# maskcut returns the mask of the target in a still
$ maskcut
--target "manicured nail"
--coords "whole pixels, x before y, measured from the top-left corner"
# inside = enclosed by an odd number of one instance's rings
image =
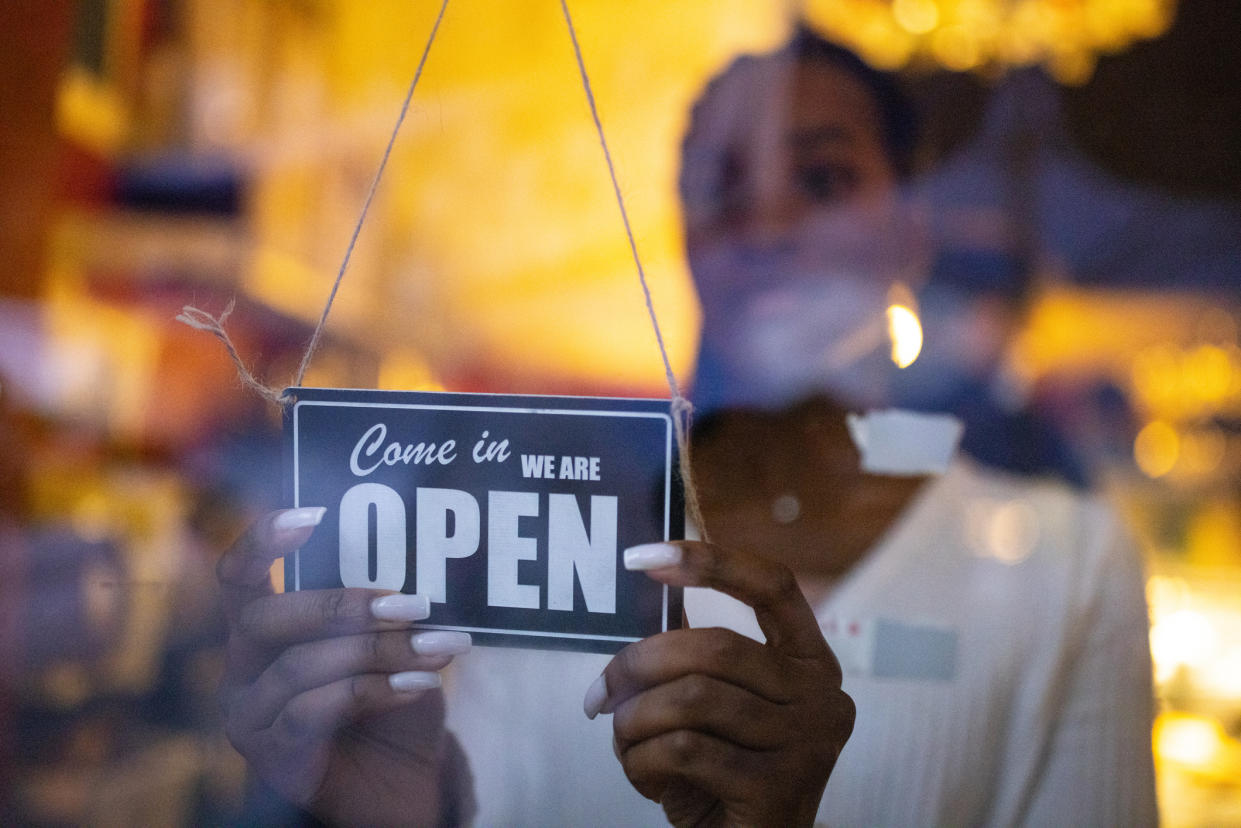
[[[452,631],[432,631],[418,633],[412,636],[411,641],[412,648],[416,654],[426,656],[440,656],[459,655],[468,652],[472,646],[472,638],[468,633]]]
[[[316,526],[320,523],[326,511],[326,507],[302,507],[282,511],[272,520],[272,528],[278,531],[287,531]]]
[[[412,692],[437,688],[441,686],[441,678],[439,673],[423,671],[408,671],[390,674],[388,680],[391,688],[398,692]]]
[[[414,621],[426,619],[430,614],[430,602],[427,596],[415,594],[394,594],[378,597],[371,602],[371,611],[374,618],[385,621]]]
[[[641,571],[658,569],[676,565],[682,561],[682,548],[676,545],[665,543],[650,543],[630,547],[624,551],[623,559],[625,568],[632,571]]]
[[[608,694],[605,675],[601,674],[589,687],[584,698],[583,707],[585,715],[592,720],[602,711],[607,701]]]

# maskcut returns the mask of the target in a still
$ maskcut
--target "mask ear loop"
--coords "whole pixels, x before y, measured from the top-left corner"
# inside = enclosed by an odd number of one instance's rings
[[[670,413],[678,449],[679,472],[686,500],[687,517],[695,524],[703,541],[708,538],[692,476],[689,431],[691,425],[693,406],[681,392],[671,366],[611,156],[608,147],[573,22],[565,0],[559,0],[569,32],[588,104],[608,169],[663,364],[670,393]],[[292,385],[300,386],[313,356],[317,349],[329,314],[346,271],[358,238],[393,148],[447,7],[449,0],[443,0],[422,53],[416,70],[356,223],[341,265],[319,320],[311,336]],[[193,306],[185,306],[176,319],[192,327],[211,333],[223,343],[244,385],[270,401],[284,406],[295,402],[292,394],[269,387],[256,378],[244,363],[223,326],[234,306],[231,300],[225,311],[217,317]]]

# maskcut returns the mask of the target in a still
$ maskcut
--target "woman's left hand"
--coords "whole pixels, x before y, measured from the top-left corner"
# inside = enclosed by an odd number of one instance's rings
[[[649,576],[667,585],[712,587],[752,606],[768,642],[763,644],[722,628],[675,629],[632,644],[617,654],[588,692],[584,705],[588,716],[612,712],[616,753],[629,780],[641,794],[660,803],[673,825],[812,825],[830,772],[854,725],[855,707],[841,688],[841,670],[790,570],[778,563],[703,542],[677,542],[636,547],[625,552],[625,568],[646,570]]]

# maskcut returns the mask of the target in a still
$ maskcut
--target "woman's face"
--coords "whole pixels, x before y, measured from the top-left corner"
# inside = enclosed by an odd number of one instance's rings
[[[863,253],[869,259],[876,251],[858,248],[864,234],[886,225],[892,218],[897,176],[884,144],[879,110],[869,90],[850,72],[825,62],[768,58],[744,64],[719,81],[697,113],[694,135],[685,147],[685,225],[690,261],[708,266],[692,268],[703,293],[712,297],[739,277],[760,278],[767,275],[757,268],[748,273],[722,272],[716,259],[701,259],[724,244],[745,261],[759,261],[762,253],[797,252],[805,268],[813,261],[844,267]]]
[[[871,402],[856,380],[848,378],[843,388],[832,388],[830,373],[841,368],[867,382],[876,364],[882,372],[885,308],[890,287],[918,272],[924,258],[921,236],[900,198],[896,170],[885,146],[880,112],[871,91],[850,72],[827,62],[770,58],[744,63],[718,81],[695,114],[695,130],[685,146],[683,184],[687,252],[703,309],[703,338],[750,389],[769,383],[773,401],[786,401],[811,392],[833,392],[847,402]]]

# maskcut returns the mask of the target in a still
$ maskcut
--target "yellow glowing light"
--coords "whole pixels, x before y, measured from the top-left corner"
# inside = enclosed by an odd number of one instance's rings
[[[430,365],[419,353],[407,348],[398,348],[386,355],[379,366],[378,388],[392,390],[443,390],[443,386],[435,377]]]
[[[1050,60],[1050,69],[1054,78],[1063,85],[1070,86],[1079,86],[1089,81],[1094,71],[1096,63],[1095,55],[1084,50],[1074,49],[1061,51],[1054,53]]]
[[[859,30],[859,39],[855,45],[860,55],[873,66],[880,69],[892,71],[898,70],[908,62],[916,46],[914,36],[903,30],[880,22],[873,27]]]
[[[1183,607],[1190,599],[1191,594],[1187,583],[1184,578],[1164,575],[1154,575],[1148,579],[1146,590],[1147,600],[1153,618],[1157,619],[1163,616]]]
[[[1138,353],[1134,360],[1132,370],[1132,379],[1135,390],[1147,405],[1158,405],[1177,395],[1179,386],[1179,364],[1176,350],[1168,345],[1158,345],[1146,349]]]
[[[112,520],[108,500],[102,492],[93,491],[84,495],[75,506],[72,517],[72,525],[75,532],[79,537],[89,542],[100,542],[106,539],[112,531]]]
[[[933,30],[939,23],[939,9],[933,0],[894,0],[892,7],[893,16],[901,27],[914,34],[924,34]]]
[[[323,299],[321,292],[308,287],[324,283],[324,274],[316,271],[303,259],[285,250],[272,246],[258,246],[243,277],[246,289],[256,299],[277,310],[299,318],[314,319],[322,309]]]
[[[1136,464],[1143,473],[1152,478],[1160,477],[1168,473],[1176,463],[1180,453],[1180,439],[1175,429],[1164,421],[1153,421],[1144,427],[1136,437],[1134,445],[1134,456]]]
[[[1181,666],[1192,669],[1203,665],[1213,658],[1217,647],[1218,636],[1213,624],[1203,613],[1193,609],[1182,609],[1166,614],[1157,620],[1150,630],[1150,644],[1157,680],[1161,682],[1170,679]]]
[[[1224,459],[1227,449],[1227,439],[1222,429],[1214,426],[1206,426],[1186,434],[1183,441],[1181,454],[1184,471],[1192,476],[1206,476],[1217,470]]]
[[[1156,753],[1162,759],[1194,767],[1209,765],[1222,750],[1227,736],[1218,722],[1208,717],[1181,713],[1162,713],[1156,721],[1153,739]]]
[[[56,117],[59,130],[100,154],[110,156],[119,152],[125,138],[129,115],[122,97],[117,90],[100,81],[88,71],[75,67],[67,71],[61,80],[56,102]]]
[[[1200,678],[1202,687],[1207,691],[1222,698],[1241,698],[1241,645],[1235,645],[1214,659],[1202,669]]]
[[[1207,566],[1235,566],[1237,550],[1241,548],[1241,516],[1230,496],[1205,496],[1185,525],[1184,551],[1187,562]]]
[[[905,61],[915,57],[929,57],[947,69],[961,71],[1043,63],[1060,83],[1081,84],[1090,78],[1099,54],[1114,54],[1136,41],[1160,36],[1171,24],[1176,0],[830,0],[806,0],[804,17],[831,37],[855,48],[868,60],[873,53],[892,57],[896,52],[885,53],[876,36],[885,27],[912,41]]]
[[[920,353],[923,342],[923,332],[917,314],[907,306],[893,303],[887,310],[889,333],[892,345],[891,358],[899,368],[906,368],[914,362]]]
[[[1231,368],[1231,375],[1232,379],[1228,392],[1229,396],[1241,396],[1241,346],[1234,344],[1226,346],[1225,350],[1227,352]]]
[[[979,64],[982,58],[982,53],[976,38],[965,26],[955,25],[936,31],[931,41],[931,51],[934,56],[944,67],[954,71],[965,71],[973,68]]]
[[[1213,402],[1221,400],[1228,395],[1233,380],[1231,360],[1228,351],[1218,346],[1208,344],[1199,347],[1186,356],[1183,365],[1185,384],[1196,395],[1204,401]]]

